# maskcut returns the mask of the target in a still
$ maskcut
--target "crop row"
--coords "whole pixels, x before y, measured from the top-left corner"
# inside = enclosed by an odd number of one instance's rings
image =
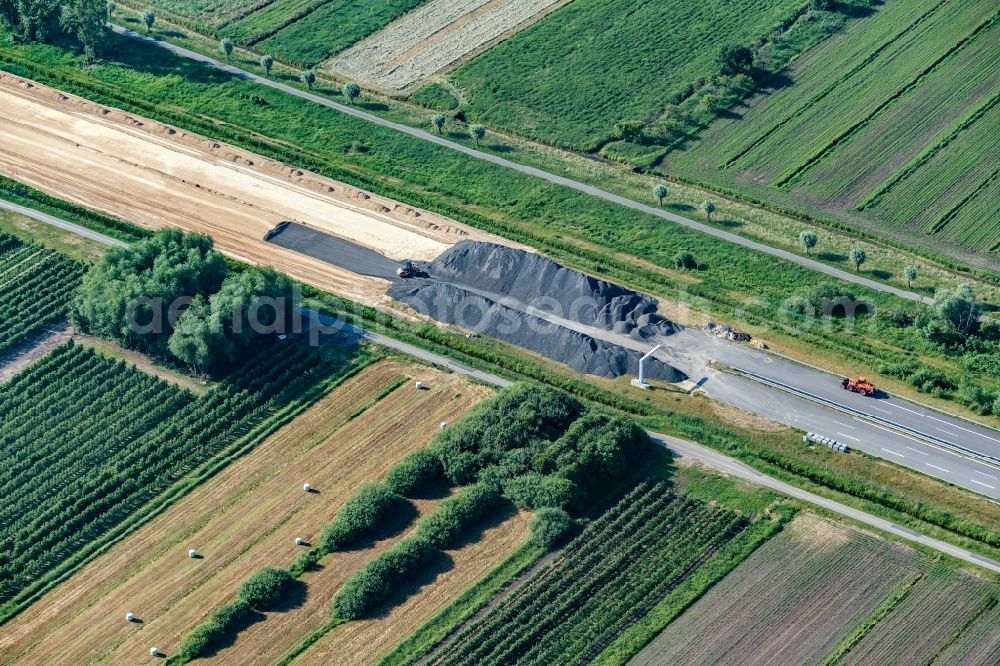
[[[69,344],[58,348],[0,389],[0,456],[13,462],[0,471],[0,487],[7,501],[0,509],[0,598],[9,598],[83,546],[107,533],[190,471],[241,438],[279,406],[315,380],[320,360],[308,351],[294,349],[275,356],[263,352],[222,383],[198,397],[80,345]]]
[[[721,0],[686,2],[682,0],[575,0],[463,65],[451,77],[468,98],[470,117],[550,143],[581,150],[594,149],[613,136],[613,124],[622,119],[646,118],[662,111],[666,104],[682,98],[692,82],[715,72],[714,59],[723,45],[749,43],[767,35],[804,4],[794,0],[764,0],[753,3],[732,3]],[[713,29],[699,31],[697,39],[691,39],[693,26],[709,26]]]
[[[537,573],[515,593],[495,604],[487,614],[465,628],[431,660],[434,664],[560,663],[570,658],[588,660],[645,613],[721,545],[733,537],[746,523],[735,513],[667,492],[665,485],[641,487],[619,503],[567,547],[558,561]]]
[[[85,270],[84,265],[54,251],[46,250],[32,243],[23,243],[6,234],[0,234],[0,358],[34,337],[45,328],[65,317],[66,313],[66,304],[72,291],[77,287]]]

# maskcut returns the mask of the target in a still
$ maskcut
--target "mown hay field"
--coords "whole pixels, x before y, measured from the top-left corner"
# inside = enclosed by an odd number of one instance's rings
[[[0,662],[26,664],[72,663],[137,663],[154,645],[168,655],[177,650],[182,637],[233,596],[238,586],[255,570],[266,565],[287,566],[303,548],[294,544],[296,536],[311,542],[340,505],[362,484],[377,479],[408,452],[423,446],[437,430],[440,420],[455,420],[489,392],[452,375],[392,361],[380,361],[352,377],[265,441],[7,623],[0,641]],[[342,570],[341,581],[371,557],[371,552],[356,551],[329,556],[321,572],[305,575],[302,597],[293,600],[296,630],[309,633],[330,619],[330,599],[340,583],[322,586],[322,572]],[[275,659],[302,637],[289,630],[278,632],[289,644],[278,642],[274,627],[284,623],[280,610],[253,625],[249,631],[263,631]],[[231,649],[236,663],[249,663],[239,636]],[[415,391],[411,379],[421,379],[429,390]],[[132,612],[142,623],[125,622],[124,613]],[[307,481],[319,492],[306,494],[301,488]],[[194,547],[203,557],[188,558],[187,550]],[[255,641],[245,641],[256,655],[259,648]]]
[[[872,8],[872,15],[851,23],[847,29],[808,52],[778,77],[773,87],[755,97],[729,117],[717,121],[684,149],[667,155],[658,166],[663,171],[744,193],[780,205],[828,215],[891,235],[898,240],[921,243],[939,250],[952,247],[982,254],[1000,250],[1000,224],[983,224],[984,215],[998,204],[1000,171],[990,153],[1000,118],[1000,18],[994,3],[939,1],[889,0]]]
[[[989,652],[988,640],[996,633],[998,618],[993,610],[1000,588],[993,582],[933,564],[909,548],[810,514],[802,514],[790,523],[781,534],[771,539],[674,621],[629,663],[636,665],[669,663],[706,664],[737,662],[744,664],[832,663],[928,664],[957,638],[954,649],[973,656]],[[973,658],[969,663],[990,663]]]
[[[432,0],[333,59],[329,66],[337,74],[392,92],[408,90],[435,74],[456,65],[541,16],[565,4],[567,0]]]
[[[804,4],[796,0],[768,0],[752,3],[709,0],[690,2],[683,0],[576,0],[463,65],[449,77],[467,100],[468,114],[480,121],[554,144],[584,150],[596,148],[611,137],[616,120],[642,118],[659,112],[698,78],[714,73],[714,60],[722,45],[749,43],[766,36]]]

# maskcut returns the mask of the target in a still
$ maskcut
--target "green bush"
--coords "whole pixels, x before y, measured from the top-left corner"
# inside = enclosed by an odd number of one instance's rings
[[[293,563],[289,568],[289,572],[292,576],[297,578],[317,564],[324,554],[321,548],[311,548],[299,554]]]
[[[265,567],[257,571],[248,578],[238,590],[238,597],[247,602],[252,608],[260,610],[267,610],[272,608],[283,598],[294,581],[290,572],[284,569],[273,567]]]
[[[644,449],[650,444],[648,436],[632,419],[621,415],[613,416],[603,412],[593,411],[577,420],[561,438],[536,459],[538,471],[565,477],[577,483],[588,493],[596,489],[601,485],[619,478],[629,470]]]
[[[547,388],[521,384],[502,391],[493,398],[477,406],[465,418],[438,434],[428,447],[440,460],[446,476],[455,484],[464,485],[474,482],[483,468],[501,461],[512,451],[518,449],[540,450],[550,442],[558,438],[581,412],[582,406],[576,401],[563,393]]]
[[[442,501],[436,509],[417,524],[416,536],[441,549],[453,546],[464,531],[483,518],[485,514],[499,502],[501,496],[495,489],[479,484],[465,488],[455,495]]]
[[[555,476],[546,476],[536,473],[530,473],[511,480],[504,485],[504,495],[514,503],[518,508],[531,511],[545,507],[551,507],[563,509],[578,506],[580,499],[580,488],[571,480]]]
[[[405,502],[404,498],[380,484],[365,484],[340,508],[333,520],[324,527],[320,536],[320,547],[328,553],[356,544],[359,539],[374,532],[382,521],[395,509]]]
[[[334,597],[332,606],[335,617],[344,620],[358,619],[388,598],[400,583],[415,576],[431,559],[438,551],[425,540],[411,537],[402,541],[367,563],[363,568],[348,579]]]
[[[430,488],[444,480],[443,468],[438,457],[427,449],[421,449],[410,454],[389,470],[384,479],[385,485],[392,491],[405,497],[414,497],[426,492]]]
[[[172,659],[172,663],[184,663],[204,655],[213,647],[221,642],[224,638],[237,632],[253,617],[254,612],[249,603],[241,598],[231,603],[221,606],[210,618],[187,634],[182,641],[179,651]]]
[[[691,252],[683,251],[676,254],[673,259],[674,264],[676,268],[684,270],[694,270],[698,268],[698,264],[694,255]]]
[[[569,514],[563,510],[555,508],[541,508],[536,513],[530,524],[528,543],[549,551],[563,541],[573,531],[575,524]]]

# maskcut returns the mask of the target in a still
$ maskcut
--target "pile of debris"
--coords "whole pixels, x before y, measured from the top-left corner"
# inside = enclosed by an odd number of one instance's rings
[[[752,336],[748,333],[739,331],[726,324],[717,324],[713,322],[707,322],[701,327],[706,331],[718,337],[724,338],[738,342],[751,342]]]

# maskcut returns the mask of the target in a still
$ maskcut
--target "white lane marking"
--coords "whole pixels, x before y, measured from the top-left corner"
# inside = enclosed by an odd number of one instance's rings
[[[844,433],[838,432],[836,434],[843,437],[846,437],[855,441],[861,441],[860,439]]]
[[[926,452],[921,451],[913,448],[909,446],[907,446],[908,449],[918,454],[927,456],[930,455]]]
[[[995,479],[1000,480],[1000,477],[997,477],[993,475],[982,472],[978,470],[973,470],[974,473],[977,473],[987,477]]]
[[[995,489],[995,487],[991,485],[978,481],[974,479],[970,479],[970,481],[977,484],[991,489]]]
[[[941,471],[944,472],[949,472],[949,470],[943,468],[932,464],[930,463],[924,463],[928,466]]]
[[[887,410],[882,409],[878,407],[872,406],[872,409],[879,411],[886,414],[892,414],[892,412]]]
[[[905,458],[905,456],[904,455],[894,451],[882,447],[881,450],[885,451],[891,454],[901,457],[901,458]]]
[[[838,421],[833,422],[844,427],[852,429],[857,429],[856,427],[848,424],[843,423]]]
[[[958,437],[958,435],[956,434],[940,428],[935,427],[935,429],[948,435],[954,437]]]
[[[1000,439],[995,438],[976,431],[971,430],[947,421],[903,407],[900,405],[894,405],[897,407],[904,410],[922,417],[937,421],[964,431],[996,442],[1000,442]]]

